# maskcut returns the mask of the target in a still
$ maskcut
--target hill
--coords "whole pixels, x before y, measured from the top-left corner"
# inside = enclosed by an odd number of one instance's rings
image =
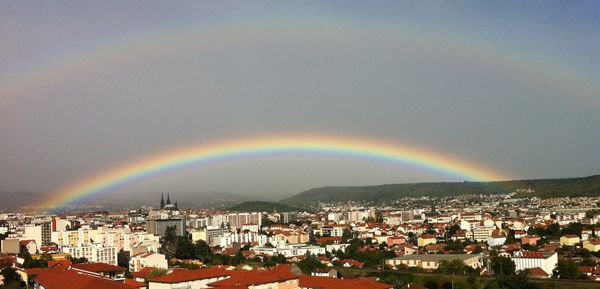
[[[518,180],[491,182],[439,182],[396,184],[391,184],[371,186],[337,187],[328,187],[314,188],[283,200],[279,202],[290,205],[301,205],[316,201],[368,200],[385,200],[405,197],[434,196],[448,196],[468,194],[491,193],[507,193],[529,189],[534,192],[518,192],[516,197],[530,197],[534,196],[545,198],[567,196],[600,196],[600,175],[586,177],[553,179]]]
[[[298,208],[279,203],[275,203],[262,201],[247,201],[249,202],[244,202],[229,208],[228,211],[245,212],[286,212],[299,211],[303,211],[303,209]]]

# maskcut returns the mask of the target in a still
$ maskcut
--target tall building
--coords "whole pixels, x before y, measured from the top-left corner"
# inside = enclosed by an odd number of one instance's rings
[[[185,226],[186,223],[184,218],[180,218],[178,219],[164,219],[148,220],[146,224],[146,228],[148,233],[152,234],[157,236],[164,237],[167,227],[176,226],[176,236],[183,236],[185,232],[186,227]]]

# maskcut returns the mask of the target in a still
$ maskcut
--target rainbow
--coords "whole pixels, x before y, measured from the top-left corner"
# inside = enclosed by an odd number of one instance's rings
[[[355,137],[350,138],[333,136],[295,135],[297,136],[272,136],[245,138],[206,144],[201,144],[151,156],[116,167],[73,184],[66,186],[41,202],[37,207],[48,208],[60,208],[79,200],[113,190],[118,187],[163,173],[198,165],[230,159],[270,155],[311,154],[363,158],[417,166],[446,174],[482,181],[509,179],[507,176],[493,170],[431,151],[422,150],[411,146]]]

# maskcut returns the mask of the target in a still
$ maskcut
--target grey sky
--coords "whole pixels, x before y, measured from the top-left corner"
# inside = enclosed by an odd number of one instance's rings
[[[517,178],[544,178],[592,175],[600,172],[600,132],[599,23],[588,10],[599,12],[598,5],[578,3],[583,7],[565,7],[558,3],[505,4],[496,15],[480,3],[450,7],[441,3],[408,6],[381,2],[368,7],[361,3],[277,2],[181,2],[168,6],[159,2],[97,3],[2,1],[0,9],[0,191],[28,190],[49,192],[131,160],[196,143],[254,135],[306,133],[353,135],[421,146],[501,171]],[[316,186],[376,184],[460,179],[409,166],[396,166],[372,161],[318,156],[305,157],[293,156],[239,159],[171,173],[121,188],[118,192],[163,191],[227,191],[239,193],[290,194]],[[501,11],[524,11],[505,14]]]

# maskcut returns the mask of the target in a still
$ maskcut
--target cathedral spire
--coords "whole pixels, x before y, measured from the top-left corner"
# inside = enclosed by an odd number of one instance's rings
[[[168,195],[166,204],[169,205],[171,204],[170,197],[170,192],[167,192]]]
[[[161,192],[161,196],[160,209],[163,209],[165,206],[164,196],[164,192]]]

